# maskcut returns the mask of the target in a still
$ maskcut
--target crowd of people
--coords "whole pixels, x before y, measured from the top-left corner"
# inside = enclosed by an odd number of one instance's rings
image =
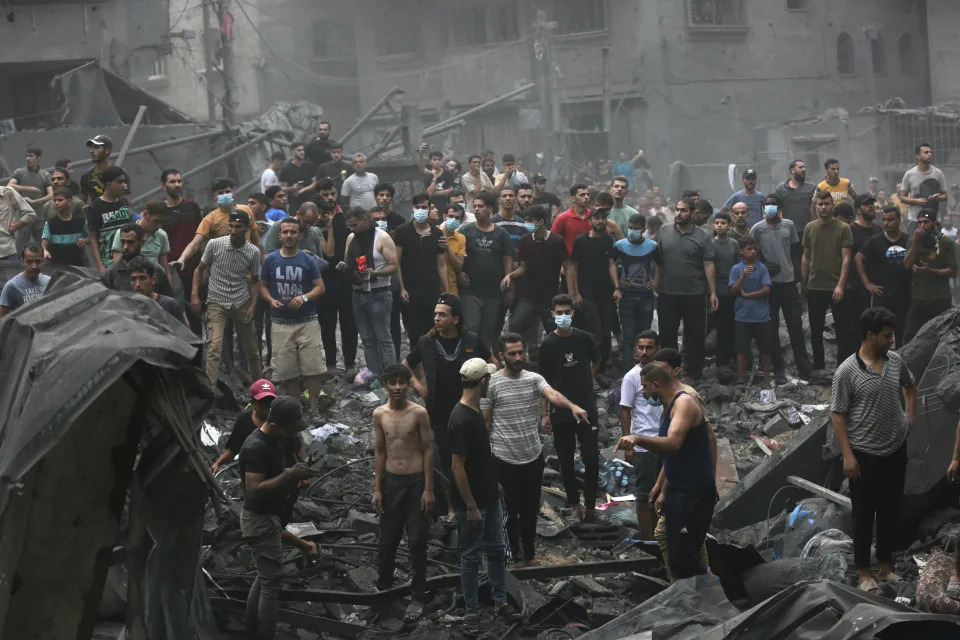
[[[247,363],[238,373],[251,387],[250,405],[212,471],[238,454],[245,492],[241,529],[253,549],[259,575],[248,600],[248,625],[262,637],[273,637],[281,578],[282,541],[315,555],[317,547],[284,531],[297,485],[311,476],[295,433],[325,420],[318,407],[323,378],[339,368],[352,381],[361,347],[371,386],[384,386],[388,401],[374,412],[375,456],[374,507],[381,516],[379,588],[392,584],[397,546],[406,532],[414,574],[408,623],[423,615],[427,532],[431,515],[449,515],[459,529],[462,586],[466,604],[465,634],[480,634],[478,575],[484,557],[497,616],[512,622],[518,615],[505,596],[505,563],[536,564],[536,526],[544,464],[541,433],[553,433],[565,493],[575,523],[597,521],[598,421],[596,391],[620,378],[620,448],[636,470],[637,515],[642,537],[659,541],[672,580],[709,572],[704,542],[715,502],[716,438],[696,385],[705,375],[707,332],[716,332],[715,372],[746,383],[758,358],[764,390],[786,382],[787,368],[779,338],[780,315],[786,325],[796,376],[815,382],[832,379],[834,422],[854,505],[854,537],[862,588],[873,590],[869,546],[876,515],[880,580],[892,580],[889,559],[916,396],[915,382],[892,348],[910,340],[925,322],[951,307],[957,233],[947,212],[947,185],[927,143],[916,146],[916,159],[890,204],[875,182],[861,195],[830,158],[822,183],[807,183],[804,161],[791,161],[789,176],[768,195],[757,190],[757,171],[742,172],[743,187],[717,208],[694,190],[667,205],[642,151],[577,171],[562,198],[548,190],[545,175],[527,176],[512,153],[470,155],[463,173],[458,159],[420,146],[423,191],[414,196],[410,220],[394,211],[395,187],[370,171],[363,153],[348,162],[325,121],[314,139],[273,155],[256,191],[238,203],[229,177],[212,181],[210,212],[184,197],[181,171],[167,168],[158,178],[165,196],[133,208],[127,173],[109,161],[113,143],[102,134],[87,141],[94,166],[75,184],[66,160],[50,173],[40,168],[41,148],[27,147],[25,163],[0,190],[0,260],[21,260],[24,271],[3,285],[0,317],[41,296],[49,281],[43,262],[96,268],[107,287],[143,295],[204,338],[203,365],[214,387],[236,336]],[[832,311],[837,348],[836,367],[825,362],[826,311]],[[585,469],[583,491],[573,469],[578,444]],[[810,327],[809,352],[802,321],[804,300]]]

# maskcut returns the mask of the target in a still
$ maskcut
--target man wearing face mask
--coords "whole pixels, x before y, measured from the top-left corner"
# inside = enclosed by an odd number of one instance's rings
[[[622,295],[619,305],[619,313],[622,329],[622,367],[626,370],[632,366],[631,359],[635,337],[650,328],[656,304],[656,299],[653,291],[656,269],[654,254],[657,246],[656,242],[645,237],[646,221],[642,214],[634,213],[627,221],[626,238],[620,240],[615,243],[616,261],[618,265],[619,287]]]
[[[631,434],[653,436],[658,435],[662,409],[660,401],[649,400],[642,395],[642,367],[653,361],[653,356],[659,349],[659,336],[655,331],[645,330],[636,335],[631,356],[632,367],[625,375],[621,383],[620,410],[621,434],[626,436]],[[639,446],[625,451],[625,459],[637,469],[636,488],[636,507],[641,537],[645,540],[652,540],[656,518],[649,496],[657,481],[660,470],[659,456]]]
[[[520,265],[505,277],[501,285],[502,290],[507,290],[509,282],[518,278],[517,301],[512,314],[509,331],[523,335],[539,319],[544,332],[551,332],[555,327],[550,303],[558,292],[560,270],[569,258],[563,239],[548,229],[547,210],[545,206],[535,205],[523,210],[525,234],[520,240],[517,251]]]
[[[550,405],[545,399],[541,400],[542,425],[552,427],[568,506],[572,507],[574,524],[594,521],[599,468],[598,427],[599,423],[593,381],[600,360],[599,351],[591,336],[584,331],[573,328],[574,309],[572,297],[561,293],[552,299],[552,310],[556,329],[547,335],[540,347],[540,369],[549,384],[573,403],[586,409],[589,422],[577,422],[569,410]],[[579,483],[574,472],[574,457],[577,440],[580,444],[581,456],[585,466],[584,485],[584,500],[585,512],[580,509]]]
[[[169,269],[181,268],[196,255],[204,250],[206,244],[209,240],[226,236],[230,234],[230,216],[232,211],[237,210],[242,211],[247,214],[249,221],[254,219],[252,213],[247,205],[234,204],[234,182],[229,178],[221,177],[214,180],[212,190],[217,202],[217,207],[203,218],[196,230],[194,237],[176,260],[170,262]],[[249,223],[246,234],[246,240],[256,246],[263,254],[263,248],[256,225]]]
[[[705,413],[696,399],[683,389],[679,381],[666,367],[654,362],[641,367],[643,395],[664,405],[658,436],[632,435],[620,437],[616,449],[626,451],[638,446],[663,456],[663,469],[666,480],[664,489],[663,514],[666,520],[668,556],[672,577],[678,579],[706,574],[708,570],[700,555],[700,548],[704,541],[712,518],[716,496],[716,489],[709,434]]]
[[[795,264],[799,261],[802,250],[794,222],[785,216],[780,218],[781,209],[779,196],[771,195],[766,198],[764,210],[764,220],[753,227],[749,233],[757,240],[759,248],[759,258],[769,271],[772,283],[769,298],[771,321],[774,336],[779,336],[779,317],[782,310],[799,378],[809,378],[811,369],[802,326],[802,307],[797,289]],[[772,352],[772,362],[774,377],[778,384],[785,382],[784,364],[782,349],[774,348]]]
[[[399,265],[397,276],[400,291],[401,311],[411,347],[415,348],[419,339],[433,327],[433,314],[436,301],[441,292],[447,292],[447,268],[445,258],[446,251],[441,245],[442,232],[430,224],[428,217],[429,198],[425,196],[413,198],[420,203],[413,209],[413,220],[398,227],[394,235]],[[406,280],[402,274],[408,274]]]
[[[443,235],[446,245],[444,256],[447,268],[448,290],[452,295],[458,295],[458,276],[463,267],[464,259],[466,255],[466,239],[458,230],[462,223],[465,213],[462,204],[451,203],[444,207],[443,220],[439,227]]]
[[[796,232],[802,234],[804,227],[810,220],[810,206],[816,186],[812,183],[806,183],[806,169],[804,160],[795,159],[789,164],[790,178],[776,187],[775,194],[780,198],[783,217],[793,222]]]

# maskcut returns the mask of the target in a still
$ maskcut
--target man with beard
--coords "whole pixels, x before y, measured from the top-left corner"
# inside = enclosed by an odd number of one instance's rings
[[[101,276],[102,283],[110,289],[125,291],[133,291],[128,265],[133,259],[140,256],[145,242],[144,228],[136,223],[128,223],[120,228],[118,235],[120,249],[119,258]],[[170,284],[165,272],[162,268],[158,268],[156,273],[157,281],[156,289],[160,294],[171,297],[173,296]]]
[[[663,456],[663,468],[666,481],[664,488],[663,514],[666,520],[667,548],[672,577],[676,580],[706,574],[708,570],[700,555],[700,548],[704,541],[712,518],[716,495],[715,479],[706,416],[700,403],[684,389],[670,370],[654,361],[641,367],[643,396],[664,406],[658,436],[636,435],[621,436],[616,449],[626,451],[638,446]]]
[[[926,143],[921,143],[915,147],[915,155],[917,164],[906,172],[903,177],[900,188],[900,199],[902,203],[909,205],[909,220],[914,221],[918,219],[918,215],[921,209],[926,208],[938,213],[940,209],[940,203],[947,200],[946,182],[942,171],[932,164],[933,154],[931,146]]]
[[[140,219],[135,223],[142,228],[144,233],[144,243],[141,249],[141,254],[159,266],[165,271],[168,265],[169,243],[167,233],[161,228],[168,214],[167,206],[163,200],[155,199],[145,203],[140,213]],[[115,235],[111,253],[115,262],[118,258],[121,251],[119,235]]]
[[[813,357],[813,369],[822,371],[825,367],[823,335],[827,308],[831,309],[837,336],[838,366],[853,350],[847,339],[849,333],[842,329],[851,321],[845,299],[845,287],[848,277],[853,245],[852,232],[848,225],[834,217],[834,199],[830,191],[818,191],[816,203],[817,219],[808,224],[804,230],[801,285],[803,294],[807,299]]]
[[[777,186],[775,193],[780,199],[783,218],[792,221],[797,233],[802,234],[804,228],[811,219],[810,214],[810,203],[816,188],[814,184],[805,182],[806,174],[805,161],[794,158],[789,165],[790,178]]]
[[[136,256],[127,265],[132,290],[154,301],[159,306],[182,323],[187,324],[182,308],[179,302],[173,298],[156,292],[158,267],[152,262],[141,256]]]
[[[21,252],[21,262],[24,270],[5,283],[0,294],[0,318],[17,309],[27,303],[42,297],[50,281],[51,277],[41,273],[43,262],[43,250],[41,246],[35,243],[28,243]]]
[[[709,310],[714,313],[719,305],[716,289],[713,243],[705,231],[691,222],[695,203],[688,199],[682,199],[677,203],[675,222],[662,227],[658,235],[658,245],[655,255],[658,266],[655,287],[659,294],[657,305],[661,342],[665,347],[677,348],[680,323],[684,324],[684,346],[687,352],[687,374],[694,381],[699,380],[703,369],[707,305],[709,295]]]
[[[764,205],[765,197],[763,193],[756,190],[757,178],[757,172],[752,169],[748,169],[743,172],[742,179],[744,187],[743,189],[732,194],[720,211],[726,212],[731,211],[732,206],[737,203],[747,203],[749,213],[747,223],[748,226],[758,223],[762,220],[762,209]]]
[[[424,401],[431,423],[438,452],[436,460],[437,468],[448,484],[452,482],[450,442],[447,431],[450,415],[461,395],[461,388],[458,376],[460,368],[469,358],[480,358],[486,361],[490,360],[490,353],[480,340],[476,333],[466,330],[463,325],[463,311],[459,298],[452,294],[446,293],[440,296],[434,308],[434,327],[421,338],[402,362],[413,373],[409,383]],[[442,514],[446,512],[446,503],[440,505]]]
[[[318,186],[324,179],[330,179],[334,181],[338,192],[342,187],[343,183],[353,172],[353,168],[351,164],[343,160],[343,144],[335,141],[329,141],[329,148],[330,160],[318,166],[317,180]]]
[[[876,523],[876,555],[879,565],[878,577],[881,582],[895,583],[901,579],[892,572],[891,559],[895,548],[907,466],[907,439],[914,424],[917,390],[913,375],[898,353],[891,351],[896,321],[892,313],[880,306],[865,311],[860,320],[862,343],[858,351],[844,360],[833,377],[831,407],[834,436],[843,456],[843,472],[849,480],[852,509],[854,559],[859,575],[858,588],[879,595],[880,588],[871,571],[871,544]]]
[[[934,210],[923,208],[917,216],[918,227],[904,261],[904,266],[913,271],[911,302],[904,331],[905,343],[910,341],[924,324],[952,307],[952,296],[950,288],[950,279],[956,273],[957,261],[954,243],[937,229],[937,215]]]
[[[295,210],[314,193],[317,183],[317,169],[315,164],[305,160],[305,146],[299,142],[295,142],[290,145],[292,155],[290,160],[281,167],[277,175],[279,182],[289,201],[289,206]],[[278,206],[281,202],[271,202],[274,207]],[[267,193],[268,197],[272,197],[270,193]]]
[[[749,236],[750,228],[748,221],[749,217],[749,206],[745,203],[739,202],[734,204],[730,213],[733,223],[729,230],[729,237],[738,243],[741,240]]]
[[[170,256],[182,256],[184,251],[194,238],[203,216],[200,208],[196,202],[182,197],[183,181],[180,171],[174,168],[168,168],[161,173],[160,181],[165,193],[165,199],[168,209],[168,215],[163,227],[167,234],[170,247]],[[183,290],[184,300],[188,301],[192,294],[192,286],[193,274],[199,261],[198,255],[184,263],[177,276],[171,269],[171,277],[179,277]],[[191,329],[198,335],[201,330],[200,319],[188,312]]]
[[[896,316],[895,336],[897,350],[904,346],[904,330],[911,297],[912,270],[904,268],[905,258],[912,241],[909,236],[901,232],[901,216],[897,207],[892,205],[885,208],[882,215],[883,233],[874,235],[862,245],[855,259],[858,272],[866,290],[869,294],[871,307],[881,306],[891,311]]]
[[[397,270],[396,248],[390,234],[372,225],[370,213],[360,207],[352,207],[346,213],[346,223],[351,232],[345,245],[345,260],[336,267],[349,277],[353,286],[353,313],[363,346],[367,368],[377,377],[381,377],[386,366],[396,362],[396,354],[390,329],[390,318],[392,302],[390,278]]]
[[[809,378],[811,367],[802,326],[802,306],[797,289],[795,265],[801,261],[796,257],[803,254],[794,222],[784,214],[781,201],[777,195],[768,195],[764,209],[764,220],[753,227],[750,233],[758,242],[760,254],[760,259],[770,273],[772,284],[769,300],[773,336],[778,341],[781,310],[786,324],[798,374],[802,378]],[[772,354],[774,377],[779,385],[785,381],[784,365],[782,349],[774,348]]]
[[[491,446],[496,462],[496,474],[504,493],[507,511],[507,531],[514,563],[518,563],[522,560],[527,567],[535,564],[535,541],[544,463],[540,433],[541,422],[540,411],[542,398],[556,407],[570,411],[570,420],[576,424],[591,422],[587,411],[572,402],[552,387],[541,375],[524,369],[525,351],[522,336],[506,332],[499,339],[499,358],[504,367],[490,378],[488,394],[480,404],[490,435]],[[550,428],[549,423],[541,425],[546,433]]]
[[[396,363],[387,366],[384,372],[384,385],[388,394],[388,401],[373,412],[373,424],[375,432],[375,475],[373,506],[380,518],[378,590],[385,591],[393,586],[396,552],[405,530],[407,537],[412,570],[411,600],[404,614],[403,623],[414,624],[422,618],[426,596],[427,539],[434,502],[434,455],[433,436],[427,411],[419,405],[407,399],[411,374],[407,367]]]
[[[856,270],[855,257],[870,238],[881,233],[881,228],[875,224],[876,212],[876,198],[872,195],[868,193],[857,196],[854,203],[856,219],[850,226],[853,240],[852,249],[853,263],[850,268],[851,274],[847,281],[846,293],[850,318],[858,318],[870,306],[868,293]],[[857,343],[859,337],[857,328],[852,321],[844,328],[848,334],[848,343],[852,345]]]
[[[448,429],[451,445],[454,482],[451,488],[451,501],[456,514],[460,539],[460,578],[464,599],[463,634],[469,637],[478,637],[482,631],[479,598],[479,572],[484,559],[497,618],[510,624],[519,619],[519,614],[506,600],[506,562],[500,501],[497,485],[497,462],[492,454],[489,430],[481,411],[482,398],[486,396],[491,376],[497,367],[480,358],[471,358],[460,367],[460,379],[463,389],[462,396],[451,413]],[[541,479],[536,480],[538,492]]]
[[[232,321],[248,364],[248,380],[259,378],[261,374],[260,358],[252,324],[257,296],[253,293],[258,285],[260,272],[260,250],[246,239],[250,226],[250,218],[246,212],[236,209],[229,216],[229,235],[211,240],[207,243],[199,266],[195,272],[191,305],[195,313],[200,314],[201,303],[197,292],[204,277],[209,273],[206,318],[207,323],[206,372],[212,386],[216,387],[220,369],[223,338],[228,322]]]
[[[358,342],[358,336],[353,311],[351,284],[344,273],[335,269],[329,269],[324,276],[326,291],[319,313],[319,318],[326,359],[327,369],[333,371],[337,366],[337,328],[339,319],[342,352],[346,377],[352,381],[355,374],[355,364]],[[317,186],[320,217],[319,228],[324,239],[322,251],[324,259],[332,266],[344,261],[345,243],[350,233],[345,221],[346,217],[337,204],[338,197],[336,183],[331,179],[322,179]]]
[[[644,366],[653,361],[653,356],[659,349],[659,335],[650,329],[640,332],[636,337],[632,357],[633,366],[625,375],[621,384],[620,407],[621,436],[636,435],[658,436],[662,411],[662,406],[645,398],[642,393],[642,380],[641,371]],[[656,518],[649,496],[657,481],[660,471],[660,460],[657,454],[648,451],[642,447],[636,446],[625,451],[625,460],[633,465],[637,471],[635,496],[638,521],[642,539],[649,540],[653,538]]]
[[[318,167],[333,159],[333,154],[334,142],[330,140],[331,126],[329,122],[325,121],[320,121],[317,126],[317,136],[306,146],[305,151],[306,157],[314,166]],[[342,145],[340,145],[341,153],[342,156]]]
[[[546,191],[546,186],[547,180],[545,176],[538,174],[533,177],[534,197],[534,204],[548,207],[549,215],[548,222],[552,222],[556,216],[562,203],[560,199],[554,194]]]
[[[271,341],[275,346],[272,363],[273,375],[284,387],[287,394],[299,399],[301,388],[305,386],[309,393],[310,419],[315,425],[322,422],[317,408],[321,391],[320,376],[326,372],[320,329],[317,320],[317,300],[324,294],[324,285],[316,258],[300,248],[301,222],[296,219],[287,219],[277,223],[281,239],[281,248],[267,255],[260,270],[259,295],[271,308]],[[312,215],[317,215],[314,203],[304,203],[300,209],[313,207]]]
[[[317,226],[320,216],[318,205],[308,201],[301,204],[300,208],[292,218],[286,220],[296,220],[300,225],[299,240],[299,248],[319,259],[323,254],[325,241],[322,233]],[[282,239],[280,221],[272,225],[263,239],[265,255],[278,250],[282,245]],[[327,264],[325,259],[321,266],[325,268]]]

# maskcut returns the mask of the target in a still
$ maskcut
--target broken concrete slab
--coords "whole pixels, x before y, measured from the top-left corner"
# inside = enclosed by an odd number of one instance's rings
[[[589,610],[590,620],[591,624],[594,628],[599,627],[616,618],[622,614],[623,603],[620,599],[602,597],[594,599],[592,606]]]
[[[378,579],[378,574],[376,570],[369,566],[361,566],[348,571],[345,579],[350,588],[361,593],[366,593],[378,591],[376,584]]]
[[[571,584],[593,597],[608,596],[613,594],[608,588],[601,585],[592,578],[588,576],[576,576],[571,579]]]
[[[355,510],[350,510],[347,519],[347,525],[349,529],[362,533],[379,533],[379,521],[376,515],[362,512]]]
[[[764,460],[726,494],[721,498],[716,507],[712,527],[728,529],[735,529],[749,525],[763,519],[774,495],[780,488],[788,484],[787,477],[792,475],[810,480],[823,486],[836,459],[824,460],[822,453],[828,427],[831,423],[827,417],[794,432],[796,436],[770,456]],[[833,477],[838,483],[843,473],[834,473]]]
[[[717,438],[717,460],[715,476],[718,494],[722,496],[729,492],[739,481],[739,476],[735,464],[735,460],[732,448],[728,438]]]
[[[773,438],[792,430],[789,424],[778,411],[777,413],[767,420],[761,428],[761,431],[767,436]]]

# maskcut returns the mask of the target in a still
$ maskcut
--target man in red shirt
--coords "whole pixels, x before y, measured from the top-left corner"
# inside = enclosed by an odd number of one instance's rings
[[[590,198],[589,189],[586,184],[575,184],[570,189],[570,194],[574,205],[568,210],[558,215],[554,221],[551,229],[552,233],[562,237],[566,243],[568,254],[572,253],[574,240],[577,236],[588,233],[591,229],[589,204]]]

